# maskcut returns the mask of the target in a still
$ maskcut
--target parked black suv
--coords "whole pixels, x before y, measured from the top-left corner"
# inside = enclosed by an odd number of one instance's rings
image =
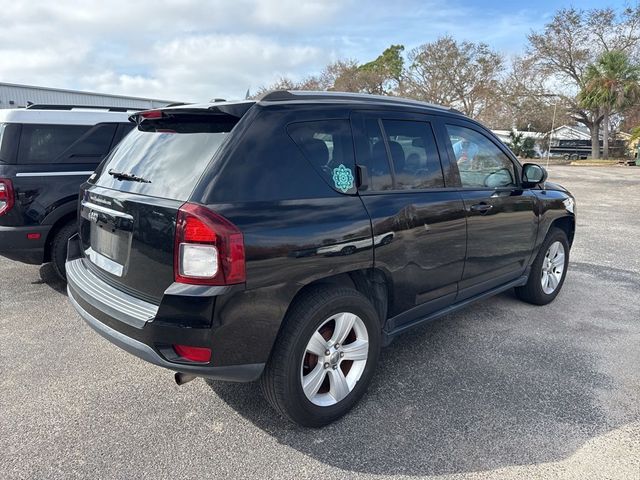
[[[70,236],[76,232],[76,215],[79,186],[89,176],[108,152],[133,126],[128,120],[128,109],[115,107],[87,107],[56,105],[32,105],[27,108],[0,110],[0,255],[26,263],[39,264],[52,261],[57,273],[63,278],[67,243]]]
[[[114,343],[145,360],[176,371],[179,384],[195,376],[238,381],[260,380],[265,396],[278,411],[301,425],[321,426],[345,414],[363,394],[373,375],[380,347],[409,328],[515,286],[518,297],[541,306],[553,300],[563,285],[575,226],[573,197],[561,187],[547,182],[544,169],[531,163],[521,166],[511,152],[488,130],[454,110],[403,99],[339,93],[274,92],[257,101],[229,102],[146,111],[133,116],[138,128],[128,135],[82,187],[78,235],[70,239],[67,266],[69,299],[91,327]]]

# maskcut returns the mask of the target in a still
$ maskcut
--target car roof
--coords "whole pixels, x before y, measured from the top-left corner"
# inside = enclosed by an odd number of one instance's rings
[[[53,109],[32,109],[28,108],[10,109],[0,109],[0,123],[41,124],[68,125],[94,125],[98,123],[128,122],[128,117],[131,112],[111,111],[103,109],[93,109],[90,107],[77,107],[79,108],[57,110]]]
[[[260,103],[290,102],[301,103],[338,103],[361,104],[374,104],[417,107],[449,112],[456,111],[450,107],[401,97],[348,92],[328,91],[312,91],[280,90],[267,93],[259,99]]]
[[[450,107],[400,97],[376,95],[347,92],[340,92],[281,90],[266,93],[256,100],[241,100],[235,101],[217,100],[209,103],[176,105],[162,108],[158,110],[190,111],[199,110],[207,110],[225,113],[237,112],[236,116],[242,116],[249,108],[255,104],[262,106],[289,104],[335,104],[361,106],[372,105],[383,107],[398,107],[419,109],[434,112],[461,114],[460,112]]]

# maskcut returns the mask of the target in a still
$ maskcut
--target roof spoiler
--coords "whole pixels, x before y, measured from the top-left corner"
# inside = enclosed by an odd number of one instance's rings
[[[141,111],[133,114],[129,117],[129,121],[139,124],[146,119],[154,119],[176,115],[187,114],[195,115],[224,114],[239,119],[256,103],[252,101],[250,102],[242,102],[232,103],[220,102],[212,105],[207,108],[194,108],[187,104],[169,108],[163,108]]]

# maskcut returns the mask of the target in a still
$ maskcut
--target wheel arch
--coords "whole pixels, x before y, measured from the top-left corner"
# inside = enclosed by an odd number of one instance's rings
[[[51,248],[55,237],[61,229],[76,219],[77,211],[77,200],[75,201],[69,202],[59,207],[47,216],[43,222],[43,224],[50,224],[51,226],[46,238],[44,250],[44,263],[51,261]]]
[[[566,233],[570,249],[572,246],[575,235],[575,217],[566,215],[558,218],[552,221],[545,235],[553,228],[558,228]]]
[[[287,313],[295,302],[309,290],[322,286],[331,286],[353,288],[361,293],[370,300],[377,312],[382,327],[385,323],[389,304],[392,300],[390,280],[382,270],[375,268],[368,269],[361,269],[320,278],[300,288],[293,297],[287,309]]]
[[[386,322],[387,313],[389,309],[389,305],[393,300],[391,282],[387,275],[382,270],[375,268],[368,268],[341,273],[321,278],[307,284],[298,289],[292,297],[283,315],[277,331],[273,338],[273,342],[269,356],[271,356],[274,346],[284,327],[287,316],[297,301],[309,292],[317,288],[329,286],[351,288],[356,290],[361,293],[370,300],[375,309],[378,314],[381,330]]]

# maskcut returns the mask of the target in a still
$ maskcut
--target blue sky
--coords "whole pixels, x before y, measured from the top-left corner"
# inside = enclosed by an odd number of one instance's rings
[[[341,58],[352,58],[364,62],[371,60],[391,44],[404,44],[408,50],[443,35],[450,35],[459,40],[482,41],[508,56],[522,52],[526,44],[526,35],[532,30],[540,30],[559,8],[571,6],[572,2],[541,0],[524,2],[485,0],[475,2],[459,0],[408,0],[359,2],[354,0],[192,0],[114,0],[90,3],[79,0],[21,0],[0,0],[0,6],[5,22],[0,32],[0,81],[144,96],[173,100],[200,101],[215,97],[236,98],[242,96],[248,87],[254,90],[284,75],[296,79],[319,72],[328,62]],[[585,9],[608,6],[620,9],[626,2],[583,0],[572,4]]]

